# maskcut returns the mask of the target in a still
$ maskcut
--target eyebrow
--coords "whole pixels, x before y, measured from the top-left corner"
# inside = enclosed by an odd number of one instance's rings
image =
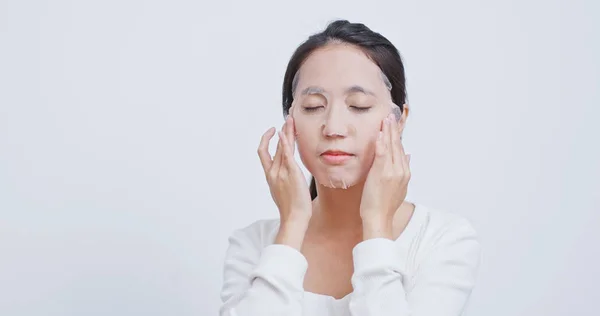
[[[346,93],[361,93],[369,95],[375,96],[375,93],[360,86],[356,85],[354,85],[347,89]]]
[[[324,89],[320,87],[311,86],[302,90],[301,95],[305,95],[320,94],[324,94],[325,90]]]
[[[353,85],[346,90],[346,94],[355,93],[361,93],[369,95],[375,96],[375,93],[362,87],[362,86],[357,85]],[[325,94],[325,91],[323,88],[314,86],[310,86],[302,90],[301,95]]]

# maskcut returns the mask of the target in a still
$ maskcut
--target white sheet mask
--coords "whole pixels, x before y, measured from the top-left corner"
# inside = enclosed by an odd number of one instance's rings
[[[322,185],[328,188],[337,189],[347,189],[357,184],[351,182],[342,175],[328,174],[326,179],[318,179],[323,181],[317,181]],[[390,105],[390,112],[388,113],[393,113],[398,122],[401,118],[402,114],[402,110],[399,106],[392,102]],[[294,116],[294,112],[297,107],[294,101],[289,110],[288,115]],[[354,118],[350,117],[348,119],[352,120]],[[296,134],[297,139],[300,135]],[[357,122],[358,124],[361,122]]]
[[[328,181],[327,181],[323,183],[319,182],[322,185],[328,188],[335,189],[347,189],[353,185],[354,184],[348,184],[345,179],[341,178],[340,179],[336,179],[332,176],[328,176]]]
[[[327,181],[319,182],[324,186],[328,188],[337,189],[347,189],[356,184],[357,183],[351,183],[346,179],[342,176],[329,174],[327,177]],[[392,103],[389,113],[394,113],[397,122],[401,119],[402,111],[398,105]]]
[[[318,182],[322,185],[329,188],[346,189],[356,184],[351,182],[343,172],[337,173],[333,170],[331,173],[321,176]],[[292,93],[293,99],[288,114],[294,116],[297,107],[297,103],[301,98],[296,98],[296,94],[300,78],[300,73],[298,70],[294,75],[292,82]],[[345,117],[340,119],[348,124],[348,128],[350,129],[362,123],[360,116],[352,115],[351,111],[341,111],[336,115],[348,115]],[[402,112],[399,106],[391,102],[390,113],[394,113],[397,121],[401,119]],[[388,77],[387,77],[382,70],[380,74],[387,91],[392,91],[392,85]],[[326,115],[322,115],[323,120],[327,119]],[[326,124],[326,121],[322,121],[321,125]],[[296,134],[297,139],[302,136],[297,134]]]

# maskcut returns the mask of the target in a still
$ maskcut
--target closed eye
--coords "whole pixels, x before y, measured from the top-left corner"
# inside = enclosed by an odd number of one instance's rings
[[[307,106],[302,109],[306,112],[314,112],[322,108],[324,108],[324,106]]]
[[[360,112],[365,112],[369,111],[372,107],[363,107],[355,106],[351,106],[349,107],[355,111]]]

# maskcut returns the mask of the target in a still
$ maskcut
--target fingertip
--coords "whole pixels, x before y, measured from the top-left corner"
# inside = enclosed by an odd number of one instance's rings
[[[274,133],[274,128],[272,127],[265,131],[261,137],[261,142],[264,142],[271,139],[273,137]]]

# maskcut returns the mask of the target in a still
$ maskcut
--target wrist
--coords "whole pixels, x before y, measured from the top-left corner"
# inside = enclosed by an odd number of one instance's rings
[[[308,226],[308,220],[302,219],[288,219],[280,221],[280,225],[279,230],[276,236],[275,241],[276,244],[281,244],[289,246],[299,251],[301,250],[303,242]]]
[[[312,216],[312,209],[308,210],[299,209],[294,211],[284,212],[288,215],[281,218],[282,223],[291,226],[297,226],[301,227],[303,226],[307,226]]]
[[[364,217],[362,222],[363,226],[363,239],[366,240],[376,238],[384,238],[393,239],[393,222],[392,218],[387,217],[383,216],[372,216],[370,217]]]

